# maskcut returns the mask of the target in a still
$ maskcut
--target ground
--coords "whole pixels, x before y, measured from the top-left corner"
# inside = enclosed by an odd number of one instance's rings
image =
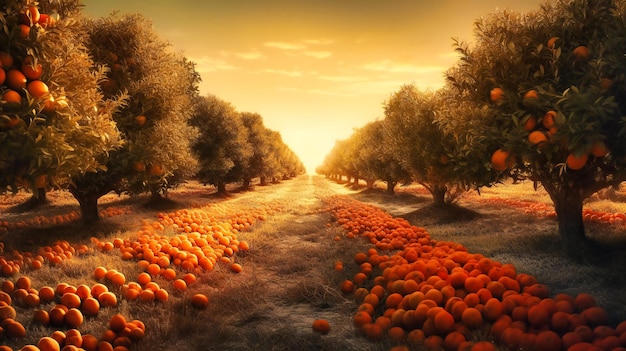
[[[378,206],[394,216],[405,218],[415,225],[426,228],[433,239],[459,242],[471,252],[478,252],[497,261],[514,264],[520,272],[531,274],[550,288],[552,294],[588,292],[596,297],[599,304],[610,311],[612,324],[626,318],[624,287],[623,258],[610,255],[600,262],[575,263],[562,254],[554,219],[538,210],[524,210],[499,200],[497,193],[545,204],[545,194],[523,191],[507,192],[509,188],[464,196],[456,206],[443,210],[433,208],[428,194],[417,188],[400,188],[395,196],[386,195],[384,190],[367,190],[333,182],[317,176],[302,176],[279,184],[256,186],[250,191],[233,190],[227,197],[217,196],[212,188],[192,183],[171,192],[166,203],[147,205],[147,198],[129,198],[110,195],[102,199],[100,206],[106,218],[95,227],[85,228],[73,219],[60,225],[28,224],[35,215],[50,218],[76,210],[77,206],[65,192],[49,193],[51,202],[36,212],[11,213],[11,209],[26,197],[4,197],[0,208],[2,221],[27,223],[25,228],[8,230],[1,238],[6,246],[28,252],[63,239],[75,244],[92,245],[95,237],[99,242],[112,241],[116,238],[135,238],[144,224],[156,222],[160,215],[183,210],[207,213],[218,222],[236,218],[256,216],[254,222],[237,232],[237,239],[249,243],[250,250],[235,255],[230,261],[243,265],[242,273],[232,273],[226,263],[218,263],[212,271],[196,270],[197,280],[183,293],[174,292],[169,281],[153,277],[164,288],[171,292],[166,303],[144,303],[122,299],[116,308],[101,309],[97,317],[89,317],[79,329],[84,333],[101,334],[108,318],[119,312],[131,319],[141,319],[146,325],[146,337],[131,348],[138,350],[153,350],[164,345],[180,350],[388,350],[393,344],[387,341],[370,342],[353,326],[352,317],[360,304],[354,296],[341,293],[338,286],[345,279],[351,279],[359,269],[353,258],[357,252],[365,251],[371,246],[363,239],[334,239],[345,232],[325,208],[322,199],[338,194]],[[105,252],[99,250],[33,271],[27,269],[7,279],[13,280],[22,275],[28,275],[36,288],[66,282],[74,285],[98,283],[92,272],[97,265],[119,270],[132,282],[142,270],[135,260],[123,260],[118,249]],[[52,333],[54,327],[41,327],[32,322],[33,308],[17,307],[18,316],[28,331],[28,338],[8,341],[15,349]],[[616,245],[623,241],[624,228],[603,223],[589,223],[589,235]],[[211,301],[207,310],[196,310],[187,302],[193,293],[205,293]],[[314,319],[327,319],[332,327],[328,335],[320,335],[311,330]],[[169,238],[185,235],[166,225],[158,234]],[[343,262],[343,270],[334,269],[337,262]],[[52,304],[37,307],[50,310]],[[605,207],[610,206],[603,202],[595,205]]]

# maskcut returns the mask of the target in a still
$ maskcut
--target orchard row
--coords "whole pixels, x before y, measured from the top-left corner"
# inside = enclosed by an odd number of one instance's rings
[[[350,279],[345,280],[340,287],[344,293],[353,295],[360,305],[353,317],[355,327],[366,337],[374,341],[387,340],[398,345],[398,350],[424,346],[427,350],[463,351],[494,350],[501,348],[512,350],[529,349],[543,351],[574,350],[622,350],[626,348],[626,322],[609,326],[609,314],[591,295],[584,293],[574,296],[563,293],[554,295],[532,275],[517,272],[515,266],[490,259],[480,254],[468,252],[465,247],[457,243],[431,239],[426,229],[414,226],[403,219],[394,217],[375,207],[345,197],[337,196],[326,199],[328,209],[349,237],[363,238],[371,242],[372,248],[353,257],[360,270]]]

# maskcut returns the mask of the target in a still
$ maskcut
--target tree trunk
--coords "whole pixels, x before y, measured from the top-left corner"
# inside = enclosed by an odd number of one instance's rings
[[[260,185],[262,186],[266,186],[267,184],[267,178],[265,176],[261,176],[260,179]]]
[[[387,190],[386,190],[388,194],[395,194],[395,190],[394,190],[397,184],[397,182],[391,181],[387,181]]]
[[[245,178],[244,178],[242,183],[242,187],[245,189],[248,189],[249,188],[251,183],[251,179]]]
[[[569,255],[578,259],[582,258],[583,253],[589,248],[589,242],[585,235],[582,212],[583,208],[583,197],[577,189],[563,187],[555,194],[551,194],[557,216],[559,233],[566,249]]]
[[[217,193],[220,194],[225,194],[226,192],[226,183],[222,181],[218,181],[217,184]]]
[[[430,191],[433,198],[434,203],[435,207],[443,207],[446,205],[445,196],[447,192],[447,186],[443,185],[435,185],[431,187],[427,187]]]
[[[373,189],[374,188],[375,180],[366,180],[367,188],[369,190]]]
[[[77,194],[73,193],[74,197],[76,198],[79,203],[80,207],[82,221],[87,224],[94,223],[100,220],[98,209],[98,200],[100,196],[89,194]]]

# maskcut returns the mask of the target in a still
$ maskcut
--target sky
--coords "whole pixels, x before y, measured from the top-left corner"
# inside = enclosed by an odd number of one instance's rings
[[[538,8],[543,0],[215,0],[83,0],[84,14],[91,17],[104,17],[114,13],[140,13],[152,20],[154,29],[178,51],[194,62],[202,78],[199,91],[203,95],[211,94],[231,103],[239,112],[256,112],[263,116],[265,126],[280,133],[284,141],[300,158],[309,173],[314,173],[337,141],[349,137],[355,129],[375,120],[384,118],[383,106],[386,100],[404,84],[414,84],[422,90],[437,89],[443,85],[443,74],[459,58],[454,52],[452,37],[467,42],[472,42],[474,21],[499,9],[526,11]]]

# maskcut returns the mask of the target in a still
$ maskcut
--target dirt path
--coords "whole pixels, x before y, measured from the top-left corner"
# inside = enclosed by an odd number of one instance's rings
[[[350,260],[359,249],[353,242],[338,243],[333,240],[337,229],[326,227],[331,215],[320,211],[323,197],[338,193],[346,193],[345,187],[317,178],[303,177],[269,187],[258,187],[252,192],[238,196],[230,201],[244,207],[261,203],[279,205],[281,211],[254,225],[250,231],[242,233],[241,238],[249,243],[251,248],[247,256],[236,259],[245,267],[243,273],[225,278],[220,274],[209,273],[206,282],[216,288],[212,298],[215,310],[209,311],[224,318],[215,321],[218,326],[208,333],[194,350],[374,350],[381,346],[369,342],[355,332],[351,318],[357,306],[351,297],[343,295],[338,289],[339,283],[350,273],[334,271],[334,262]],[[331,333],[322,336],[313,332],[311,326],[315,319],[327,319],[331,326]],[[222,312],[225,307],[233,313]]]

